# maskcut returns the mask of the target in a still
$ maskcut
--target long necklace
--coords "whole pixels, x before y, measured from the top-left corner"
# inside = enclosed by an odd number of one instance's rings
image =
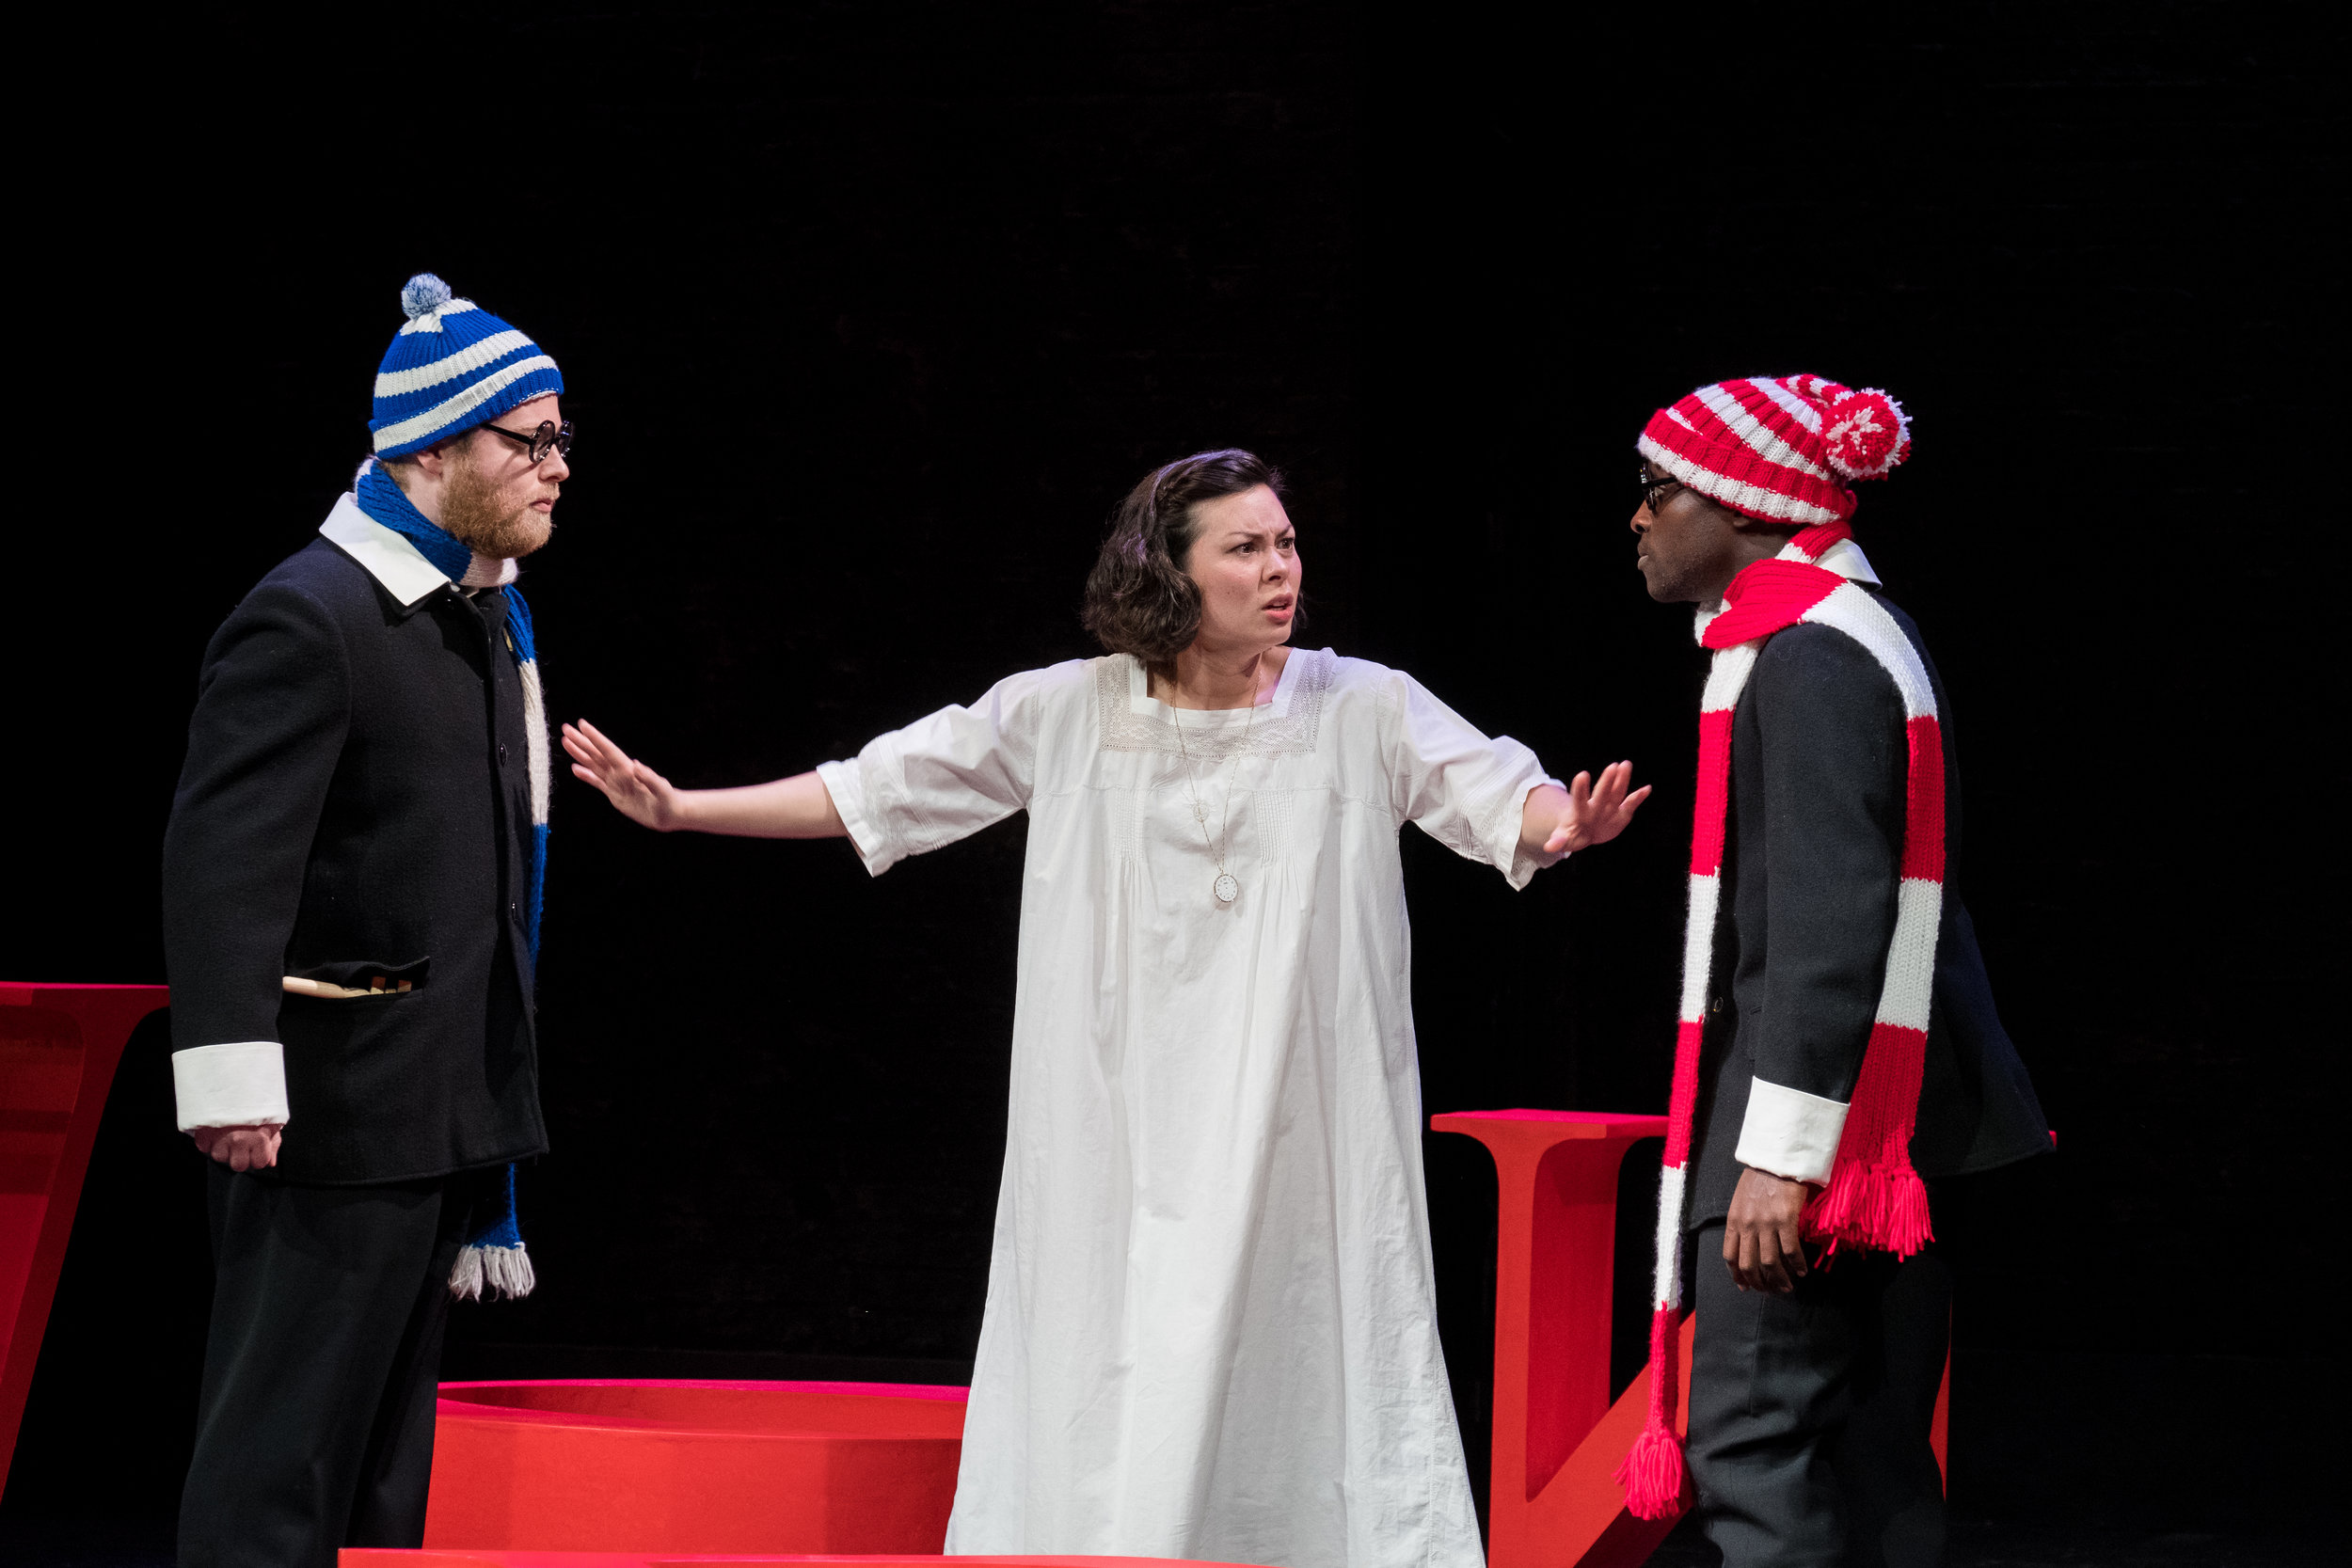
[[[1219,904],[1231,904],[1238,897],[1239,882],[1226,868],[1228,829],[1230,825],[1230,808],[1239,756],[1246,751],[1257,704],[1258,671],[1253,668],[1248,712],[1240,747],[1234,751],[1224,800],[1221,806],[1218,833],[1214,843],[1209,838],[1204,807],[1198,795],[1193,767],[1184,738],[1179,710],[1172,702],[1169,705],[1171,721],[1175,727],[1185,771],[1187,788],[1198,825],[1217,866],[1217,875],[1212,888]]]

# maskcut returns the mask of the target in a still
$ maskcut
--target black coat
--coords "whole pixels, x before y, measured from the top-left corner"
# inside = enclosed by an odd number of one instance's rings
[[[1694,1227],[1724,1217],[1741,1168],[1735,1158],[1754,1077],[1832,1101],[1850,1100],[1877,1009],[1895,917],[1901,860],[1907,749],[1902,703],[1892,677],[1859,641],[1829,626],[1800,624],[1774,634],[1763,647],[1734,712],[1731,800],[1697,1120],[1696,1175],[1689,1221]],[[1928,1178],[1988,1169],[2048,1149],[2047,1125],[2025,1069],[2000,1021],[1959,881],[1963,843],[1958,752],[1948,698],[1914,623],[1879,596],[1928,669],[1945,743],[1947,862],[1923,1086],[1911,1150],[1915,1167]]]
[[[543,1151],[531,963],[523,924],[531,824],[522,691],[502,594],[440,587],[406,607],[352,555],[322,537],[275,568],[236,608],[209,644],[164,851],[163,909],[175,1046],[276,1040],[283,1045],[289,1114],[277,1173],[296,1182],[365,1183],[434,1176]],[[283,993],[285,974],[367,988],[374,975],[413,980],[412,990],[357,1000],[324,1001]]]

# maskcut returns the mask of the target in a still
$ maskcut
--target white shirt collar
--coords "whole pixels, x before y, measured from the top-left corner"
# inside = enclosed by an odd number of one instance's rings
[[[403,535],[367,516],[350,492],[341,496],[318,531],[372,574],[405,608],[412,608],[437,590],[450,586],[450,579]]]
[[[1850,579],[1882,587],[1881,580],[1859,546],[1851,537],[1839,540],[1817,558],[1815,564]]]
[[[358,506],[354,493],[342,495],[318,531],[369,571],[405,608],[411,608],[451,581],[405,537],[368,516]],[[475,553],[464,579],[457,586],[465,590],[500,587],[516,580],[519,572],[514,560],[496,560]]]

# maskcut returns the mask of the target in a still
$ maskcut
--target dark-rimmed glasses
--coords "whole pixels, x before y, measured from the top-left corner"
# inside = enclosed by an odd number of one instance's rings
[[[541,421],[534,434],[527,434],[510,430],[487,422],[482,428],[501,436],[526,448],[533,464],[544,463],[550,455],[568,452],[574,437],[574,425],[567,420],[559,426],[551,421]]]
[[[1661,492],[1678,485],[1681,482],[1671,477],[1654,477],[1645,467],[1640,474],[1640,483],[1642,491],[1642,504],[1654,513]]]

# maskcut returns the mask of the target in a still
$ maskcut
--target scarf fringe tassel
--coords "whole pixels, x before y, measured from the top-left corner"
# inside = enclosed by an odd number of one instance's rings
[[[1613,1477],[1627,1491],[1627,1509],[1636,1517],[1649,1522],[1680,1514],[1686,1468],[1682,1444],[1672,1432],[1653,1419],[1642,1432]]]
[[[1890,1252],[1904,1259],[1918,1253],[1932,1238],[1929,1196],[1923,1180],[1905,1157],[1884,1163],[1841,1163],[1835,1167],[1829,1183],[1808,1207],[1803,1221],[1807,1234],[1828,1242],[1832,1255],[1839,1245]]]
[[[480,1299],[486,1291],[514,1300],[530,1295],[535,1287],[535,1275],[525,1247],[518,1243],[510,1246],[469,1244],[460,1251],[448,1284],[453,1296],[461,1299]]]
[[[1638,1519],[1654,1520],[1678,1515],[1683,1510],[1687,1470],[1682,1444],[1674,1429],[1674,1413],[1679,1402],[1677,1374],[1679,1365],[1673,1346],[1682,1315],[1678,1309],[1669,1307],[1655,1309],[1650,1329],[1650,1387],[1647,1421],[1613,1478],[1628,1491],[1627,1507]]]

